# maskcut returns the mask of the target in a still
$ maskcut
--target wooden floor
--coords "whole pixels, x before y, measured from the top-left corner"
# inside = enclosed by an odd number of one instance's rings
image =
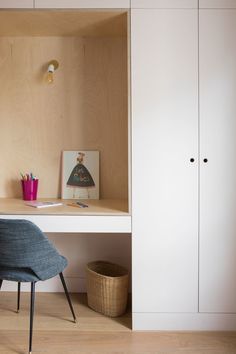
[[[186,354],[236,354],[236,332],[230,332],[159,332],[131,332],[131,317],[130,312],[119,318],[114,319],[103,316],[87,308],[85,295],[74,294],[72,297],[75,309],[79,321],[76,325],[72,321],[64,294],[36,293],[35,329],[33,343],[33,353],[69,354],[171,354],[181,353]],[[22,354],[27,353],[28,344],[29,304],[29,293],[22,293],[21,310],[19,314],[15,313],[16,301],[16,293],[0,292],[0,354],[7,354],[13,353]]]

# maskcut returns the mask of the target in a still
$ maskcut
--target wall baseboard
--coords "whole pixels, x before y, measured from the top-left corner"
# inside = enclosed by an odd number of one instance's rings
[[[132,330],[143,330],[178,331],[236,331],[236,314],[214,313],[132,313],[133,323]]]

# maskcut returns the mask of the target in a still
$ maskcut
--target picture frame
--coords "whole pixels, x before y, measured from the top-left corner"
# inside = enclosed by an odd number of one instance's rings
[[[99,199],[99,151],[76,150],[78,151],[63,151],[62,158],[62,189],[61,193],[62,199]]]

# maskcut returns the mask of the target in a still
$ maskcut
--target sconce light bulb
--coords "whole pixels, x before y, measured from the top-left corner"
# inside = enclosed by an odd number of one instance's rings
[[[49,71],[48,70],[47,77],[47,82],[49,83],[53,83],[53,72]]]
[[[53,83],[54,78],[53,77],[54,71],[58,68],[59,64],[56,60],[52,60],[48,65],[47,74],[47,82],[49,83]]]

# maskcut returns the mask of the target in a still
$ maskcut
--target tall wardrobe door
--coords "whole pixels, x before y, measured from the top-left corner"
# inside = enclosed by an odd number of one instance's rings
[[[199,308],[201,312],[236,312],[236,10],[215,10],[200,10],[200,107],[201,164],[200,187],[200,290]]]
[[[132,123],[132,203],[133,287],[133,312],[197,312],[198,296],[198,144],[198,105],[197,20],[197,10],[171,10],[138,9],[132,10],[131,21]]]

